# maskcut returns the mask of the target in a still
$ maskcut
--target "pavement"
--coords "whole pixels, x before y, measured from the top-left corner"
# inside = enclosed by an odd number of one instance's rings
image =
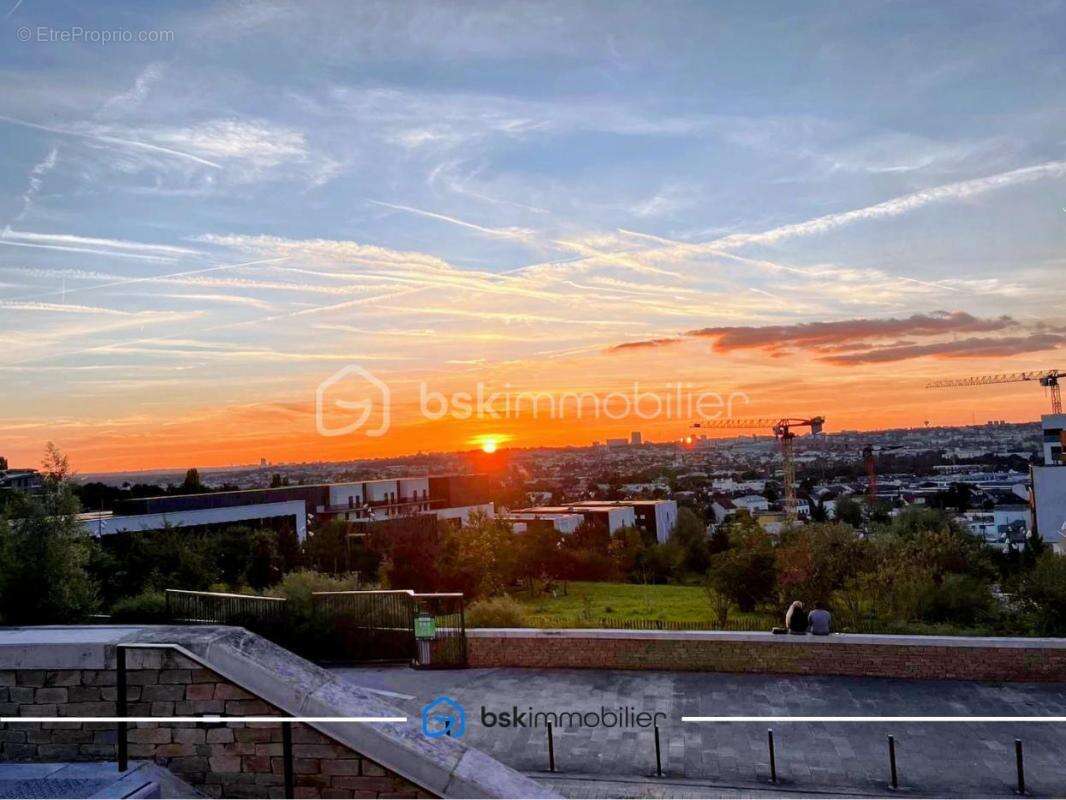
[[[198,798],[202,795],[161,767],[147,762],[133,762],[127,770],[119,772],[114,762],[96,762],[58,763],[0,763],[0,798],[15,798],[22,800],[29,798],[65,798],[73,800],[94,800],[102,798]]]
[[[1045,722],[854,722],[682,723],[681,716],[1066,716],[1066,684],[1005,684],[863,678],[741,675],[685,672],[502,669],[416,670],[400,666],[335,668],[340,677],[374,692],[418,718],[424,705],[443,694],[461,703],[468,724],[463,741],[570,797],[694,797],[853,796],[1016,797],[1015,739],[1023,740],[1027,795],[1066,798],[1066,724]],[[654,732],[651,727],[590,727],[561,722],[554,729],[555,773],[549,771],[546,727],[532,727],[528,712],[523,727],[488,726],[492,715],[517,711],[602,713],[602,709],[659,715],[662,777],[656,775]],[[887,736],[895,737],[900,789],[890,790]],[[770,783],[767,728],[774,728],[778,783]]]

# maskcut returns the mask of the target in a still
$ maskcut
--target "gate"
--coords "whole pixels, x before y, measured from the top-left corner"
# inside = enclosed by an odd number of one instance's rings
[[[412,594],[415,606],[415,637],[417,645],[415,665],[422,668],[446,668],[465,667],[467,663],[467,647],[463,598],[461,593]]]
[[[465,620],[462,594],[417,594],[410,590],[354,591],[312,593],[312,599],[316,614],[331,630],[330,651],[338,661],[361,663],[400,661],[427,668],[463,667],[467,662]]]

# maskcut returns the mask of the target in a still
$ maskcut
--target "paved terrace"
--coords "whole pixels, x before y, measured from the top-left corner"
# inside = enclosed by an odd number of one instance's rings
[[[342,678],[378,692],[413,715],[427,702],[444,693],[464,704],[469,724],[464,740],[510,766],[551,784],[562,794],[575,797],[740,797],[806,793],[824,796],[882,796],[890,794],[886,736],[896,737],[902,795],[914,796],[1015,797],[1014,739],[1023,739],[1028,791],[1033,796],[1066,796],[1066,725],[1046,723],[947,724],[943,723],[775,723],[779,785],[768,783],[767,724],[696,724],[679,722],[682,715],[715,716],[964,716],[1066,716],[1066,683],[988,683],[880,678],[744,675],[723,673],[499,668],[446,671],[418,671],[401,667],[335,669]],[[545,730],[486,728],[480,721],[481,706],[498,712],[515,706],[546,711],[589,710],[626,706],[667,715],[661,729],[665,778],[655,778],[653,734],[647,730],[556,730],[555,749],[558,774],[548,778]]]

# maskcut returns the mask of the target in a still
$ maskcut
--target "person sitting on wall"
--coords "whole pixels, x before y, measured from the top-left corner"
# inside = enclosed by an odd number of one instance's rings
[[[815,602],[814,608],[808,616],[808,631],[814,635],[829,635],[831,628],[831,615],[829,611],[825,609],[821,602]]]
[[[785,624],[787,629],[790,634],[801,635],[807,633],[808,623],[808,615],[804,608],[803,603],[797,600],[792,603],[786,613],[785,620]]]

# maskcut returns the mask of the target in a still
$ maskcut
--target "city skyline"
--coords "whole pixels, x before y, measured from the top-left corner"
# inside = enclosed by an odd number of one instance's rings
[[[771,16],[748,4],[600,4],[332,5],[205,3],[152,12],[105,3],[87,11],[16,3],[0,22],[5,90],[0,117],[7,145],[0,160],[0,377],[0,437],[12,465],[36,465],[46,441],[55,441],[85,471],[342,459],[498,445],[579,445],[639,430],[653,440],[682,437],[691,418],[425,419],[418,392],[583,393],[695,391],[742,397],[737,416],[825,415],[831,430],[1039,419],[1048,401],[1034,384],[931,391],[924,384],[939,378],[1062,367],[1066,203],[1064,5],[946,4],[926,9],[886,3],[816,4]],[[346,365],[358,365],[391,388],[391,425],[384,436],[322,436],[316,426],[316,390]],[[56,38],[74,28],[151,34],[159,41],[97,43]]]

